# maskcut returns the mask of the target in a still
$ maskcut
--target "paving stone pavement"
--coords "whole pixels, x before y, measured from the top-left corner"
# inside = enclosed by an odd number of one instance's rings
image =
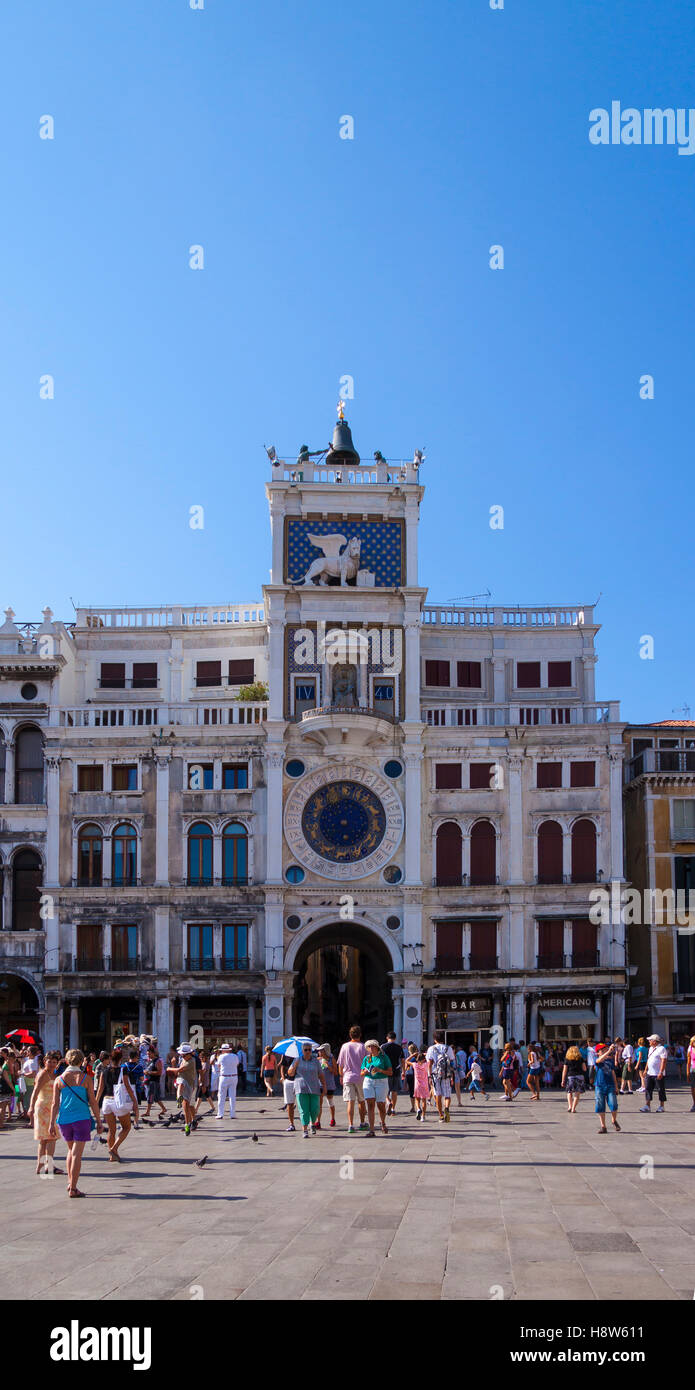
[[[695,1292],[695,1122],[689,1089],[671,1089],[666,1113],[639,1114],[640,1097],[621,1099],[621,1133],[598,1136],[592,1096],[582,1098],[577,1116],[569,1118],[562,1093],[544,1093],[539,1104],[525,1094],[509,1105],[497,1093],[453,1108],[451,1124],[417,1123],[402,1102],[386,1136],[347,1135],[344,1108],[338,1101],[338,1125],[307,1140],[286,1132],[280,1098],[239,1097],[236,1120],[205,1118],[188,1140],[176,1129],[144,1128],[128,1136],[120,1168],[108,1162],[103,1145],[94,1157],[87,1146],[80,1185],[88,1200],[68,1201],[64,1178],[37,1179],[32,1131],[13,1124],[0,1133],[4,1217],[0,1229],[0,1296],[6,1299],[193,1300],[200,1299],[423,1300],[692,1300]],[[205,1153],[209,1160],[201,1170],[193,1161]],[[66,1151],[59,1140],[58,1163]]]

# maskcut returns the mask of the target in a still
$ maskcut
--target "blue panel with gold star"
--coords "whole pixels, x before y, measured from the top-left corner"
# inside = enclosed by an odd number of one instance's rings
[[[285,582],[302,585],[313,561],[328,560],[326,570],[336,569],[336,574],[329,574],[329,586],[341,583],[336,564],[330,565],[331,558],[337,562],[354,537],[360,541],[359,568],[374,573],[374,587],[397,587],[404,583],[404,528],[401,520],[366,521],[337,516],[327,520],[310,520],[294,517],[286,518],[285,545]],[[343,536],[346,544],[334,543],[323,548],[312,543],[310,536],[315,538]],[[311,582],[318,586],[318,575]],[[356,581],[348,578],[348,584],[355,585]]]
[[[302,817],[302,829],[306,842],[322,857],[336,863],[356,863],[375,851],[384,837],[386,822],[384,809],[379,799],[370,788],[345,779],[320,788],[307,801]]]

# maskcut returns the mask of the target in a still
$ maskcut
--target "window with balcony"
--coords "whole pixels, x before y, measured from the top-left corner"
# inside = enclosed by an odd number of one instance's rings
[[[133,764],[115,764],[112,769],[112,789],[114,792],[119,791],[137,791],[138,782],[137,775],[137,765]]]
[[[126,689],[126,668],[124,662],[102,662],[100,668],[100,679],[99,684],[102,689]]]
[[[437,790],[461,789],[462,783],[462,773],[461,764],[457,763],[437,763],[435,766],[435,785]]]
[[[541,685],[541,665],[539,661],[527,662],[518,661],[517,664],[517,689],[539,689]]]
[[[463,947],[463,923],[459,921],[436,924],[436,937],[435,970],[443,972],[455,972],[464,970]]]
[[[672,799],[672,839],[695,843],[695,799],[687,798]]]
[[[112,927],[111,935],[112,941],[112,970],[135,971],[138,967],[138,928],[136,924],[119,924]]]
[[[487,819],[475,823],[472,828],[470,839],[470,885],[488,885],[496,883],[496,836],[494,827]]]
[[[96,971],[100,972],[104,970],[104,962],[102,942],[102,929],[101,925],[84,924],[77,926],[75,970],[80,971]]]
[[[81,826],[78,835],[78,861],[77,865],[79,886],[102,886],[103,838],[101,827],[93,824]]]
[[[132,689],[155,689],[158,684],[158,667],[156,662],[134,662],[133,667]]]
[[[248,924],[234,924],[223,924],[222,931],[222,945],[223,951],[222,968],[228,970],[249,970],[249,933]]]
[[[472,921],[470,925],[470,970],[476,970],[497,969],[497,922],[493,921]]]
[[[457,686],[460,688],[471,688],[480,689],[482,685],[482,667],[480,662],[468,661],[457,661]]]
[[[596,828],[593,822],[587,819],[578,820],[573,826],[571,834],[571,870],[572,882],[596,882],[597,870],[597,843]]]
[[[188,946],[187,969],[191,971],[206,971],[214,969],[213,943],[213,924],[188,924]]]
[[[540,789],[554,789],[562,787],[562,762],[539,762],[536,769],[537,777],[536,786]]]
[[[195,823],[188,832],[188,885],[211,885],[213,880],[213,837],[211,828],[206,823]]]
[[[548,687],[560,688],[572,686],[572,665],[571,661],[548,661]]]
[[[231,763],[229,764],[224,764],[222,770],[222,783],[223,789],[247,789],[249,784],[249,771],[247,763]]]
[[[20,804],[42,805],[44,799],[43,752],[43,741],[40,731],[33,726],[21,730],[16,738],[15,765],[15,803]]]
[[[233,660],[229,660],[228,675],[229,685],[233,686],[245,684],[253,684],[255,680],[255,663],[253,658],[249,659]]]
[[[188,765],[188,789],[193,791],[212,790],[214,785],[214,763],[193,763]]]
[[[78,791],[82,792],[103,791],[103,765],[88,764],[86,765],[78,765],[77,772],[77,785]]]
[[[449,687],[450,683],[450,663],[447,661],[425,660],[425,682],[426,686],[439,687]]]
[[[198,661],[196,664],[196,686],[200,688],[207,687],[220,687],[222,678],[221,675],[221,661]]]
[[[542,884],[558,884],[563,882],[563,834],[561,825],[555,821],[549,820],[541,823],[538,829],[537,843],[538,857],[538,882]]]
[[[438,827],[436,835],[436,868],[435,873],[437,886],[460,886],[462,882],[462,839],[460,827],[455,822],[446,822]]]
[[[573,919],[571,924],[572,942],[572,949],[571,964],[573,968],[593,968],[598,965],[598,928],[589,918]]]
[[[564,919],[545,919],[538,921],[538,949],[537,968],[541,970],[562,968],[564,963]]]
[[[113,832],[112,841],[112,857],[113,861],[112,882],[114,886],[131,886],[137,884],[137,837],[134,828],[127,824],[119,824]]]
[[[488,790],[493,789],[495,764],[487,763],[471,763],[469,766],[469,783],[470,789]]]
[[[41,858],[36,851],[28,850],[21,850],[15,855],[12,866],[12,903],[13,909],[12,920],[13,930],[18,931],[41,930],[43,925],[40,915],[40,900],[43,875]]]
[[[595,761],[572,761],[570,764],[570,787],[591,787],[595,786]]]
[[[248,879],[248,837],[246,829],[243,825],[236,823],[230,823],[223,829],[222,844],[223,872],[223,884],[230,886],[242,886],[246,884]]]

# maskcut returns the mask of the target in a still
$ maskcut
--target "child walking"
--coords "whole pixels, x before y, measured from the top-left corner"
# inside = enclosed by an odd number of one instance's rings
[[[428,1065],[425,1052],[418,1052],[417,1061],[412,1062],[412,1069],[415,1077],[414,1092],[414,1099],[417,1105],[417,1120],[424,1122],[430,1090],[430,1085],[428,1071]]]

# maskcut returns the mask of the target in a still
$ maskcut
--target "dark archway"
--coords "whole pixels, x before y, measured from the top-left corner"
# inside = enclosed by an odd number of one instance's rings
[[[4,1045],[8,1031],[24,1028],[40,1038],[39,1021],[40,1000],[34,987],[26,979],[11,973],[1,973],[0,978],[0,1040]]]
[[[318,1042],[328,1041],[335,1050],[347,1039],[349,1026],[360,1024],[363,1038],[374,1037],[384,1042],[386,1031],[393,1026],[392,983],[389,973],[394,968],[387,947],[374,933],[354,923],[342,922],[317,929],[299,949],[295,962],[296,978],[293,1005],[293,1032],[311,1036]]]

